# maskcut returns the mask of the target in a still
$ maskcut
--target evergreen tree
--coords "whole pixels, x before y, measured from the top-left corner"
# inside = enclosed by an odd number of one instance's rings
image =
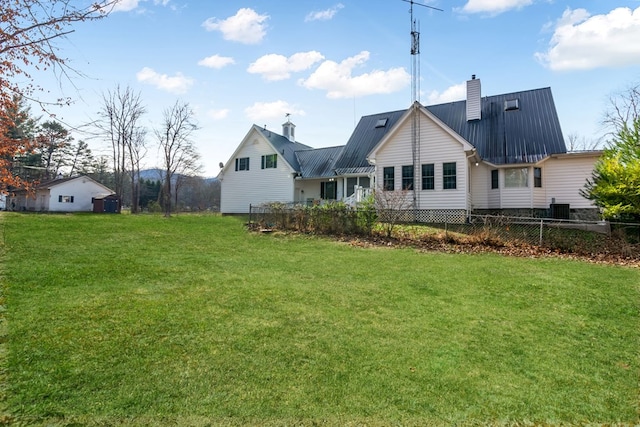
[[[603,155],[596,165],[591,179],[587,183],[581,193],[585,197],[591,200],[602,209],[605,218],[627,220],[640,220],[640,117],[636,117],[629,125],[625,123],[614,137],[612,144],[604,150]]]
[[[61,171],[61,168],[69,164],[71,153],[70,149],[72,138],[69,131],[59,123],[54,121],[47,121],[42,124],[36,140],[36,151],[40,156],[46,179],[55,179]]]

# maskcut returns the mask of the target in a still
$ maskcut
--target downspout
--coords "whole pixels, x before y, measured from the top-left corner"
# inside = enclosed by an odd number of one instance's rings
[[[478,159],[476,157],[477,152],[475,148],[473,148],[470,154],[466,156],[467,170],[467,194],[465,194],[466,206],[466,213],[468,218],[471,214],[471,201],[472,197],[471,186],[471,164],[469,160],[473,156],[475,161],[474,163],[476,167],[479,165]]]

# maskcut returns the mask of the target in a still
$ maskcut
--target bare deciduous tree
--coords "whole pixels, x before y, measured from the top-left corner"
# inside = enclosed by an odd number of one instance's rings
[[[592,151],[598,149],[602,141],[598,139],[594,139],[588,140],[585,136],[581,136],[575,132],[569,133],[566,138],[567,148],[568,152]]]
[[[375,207],[378,212],[379,221],[383,223],[383,227],[388,238],[391,237],[394,227],[407,216],[407,212],[413,205],[412,190],[386,190],[382,188],[378,188],[374,190]]]
[[[193,112],[188,103],[177,101],[174,105],[164,111],[162,127],[155,131],[162,157],[163,165],[163,171],[162,206],[165,216],[170,216],[171,212],[173,191],[171,182],[180,175],[192,175],[198,173],[201,168],[199,161],[200,157],[191,138],[192,134],[198,129]],[[180,187],[177,181],[175,191]]]
[[[136,187],[139,179],[140,165],[142,159],[146,153],[145,148],[145,140],[146,130],[140,125],[141,117],[146,113],[146,109],[142,104],[139,93],[135,93],[128,87],[122,90],[119,85],[114,92],[110,91],[103,96],[103,105],[100,113],[101,119],[97,123],[98,127],[109,142],[111,146],[112,157],[115,186],[114,191],[121,197],[124,192],[124,187],[126,183],[130,184],[132,199],[131,204],[133,213],[138,212],[138,204]]]
[[[625,128],[632,128],[633,124],[640,115],[640,83],[630,84],[625,90],[612,94],[609,99],[609,105],[604,114],[603,123],[608,129],[608,134],[613,135],[617,134]]]
[[[0,191],[5,191],[9,187],[30,188],[30,183],[13,173],[13,164],[11,160],[14,156],[32,153],[31,141],[10,137],[10,129],[17,125],[6,112],[16,108],[16,99],[23,98],[38,103],[44,110],[48,104],[62,105],[71,103],[71,99],[44,100],[38,95],[44,91],[37,85],[31,73],[35,71],[53,70],[59,78],[64,76],[68,78],[70,73],[81,74],[69,66],[68,61],[58,54],[59,50],[55,42],[65,37],[74,31],[70,26],[75,23],[105,18],[119,0],[98,0],[86,6],[78,7],[77,2],[70,0],[51,0],[47,1],[33,0],[0,0],[0,155]]]

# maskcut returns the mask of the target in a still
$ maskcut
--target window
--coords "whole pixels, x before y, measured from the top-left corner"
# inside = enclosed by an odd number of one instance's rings
[[[443,189],[456,189],[456,162],[450,162],[448,163],[443,163]]]
[[[67,196],[59,195],[58,202],[61,203],[74,203],[74,196]]]
[[[402,190],[412,190],[414,187],[414,167],[411,165],[402,166]]]
[[[491,171],[491,189],[495,189],[499,188],[499,172],[497,169]]]
[[[337,183],[334,181],[328,181],[326,182],[321,182],[321,199],[330,200],[337,200]]]
[[[271,154],[269,155],[263,155],[262,157],[261,164],[261,168],[264,169],[273,168],[277,168],[277,154]]]
[[[434,164],[422,164],[422,190],[431,190],[435,189],[435,181],[434,174],[435,176],[434,168]]]
[[[370,185],[370,177],[348,177],[346,183],[347,187],[347,191],[346,196],[350,196],[354,194],[356,186],[358,186],[369,189]]]
[[[394,178],[394,167],[384,167],[383,172],[383,189],[386,191],[392,191],[395,189]]]
[[[357,184],[357,178],[353,177],[349,177],[351,178],[347,178],[347,193],[346,195],[347,197],[353,195],[355,191],[355,187]]]
[[[534,187],[539,188],[543,187],[542,186],[542,177],[541,168],[536,167],[535,169],[534,167]]]
[[[504,186],[507,188],[519,188],[528,187],[528,168],[511,168],[509,169],[505,169]]]
[[[246,157],[242,158],[236,158],[235,161],[235,170],[238,171],[248,171],[249,169],[249,157]]]

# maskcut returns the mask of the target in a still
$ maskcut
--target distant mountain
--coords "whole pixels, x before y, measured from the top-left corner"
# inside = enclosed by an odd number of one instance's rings
[[[164,171],[158,168],[154,168],[150,169],[140,170],[140,177],[147,181],[161,181],[164,174]],[[216,177],[203,177],[203,180],[208,183],[210,182],[214,182],[218,180]]]
[[[158,181],[162,180],[163,172],[161,169],[153,168],[155,169],[151,169],[141,170],[140,173],[140,177],[145,180],[153,180]]]

